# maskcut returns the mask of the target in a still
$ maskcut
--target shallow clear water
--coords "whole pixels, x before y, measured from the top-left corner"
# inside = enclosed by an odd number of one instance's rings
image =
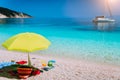
[[[85,19],[86,20],[79,20],[81,21],[70,19],[3,19],[5,20],[0,20],[1,24],[0,25],[0,44],[10,37],[16,34],[23,32],[35,32],[41,34],[50,40],[52,44],[47,50],[41,51],[40,52],[41,54],[57,56],[61,56],[75,58],[81,59],[90,60],[96,61],[103,62],[107,63],[120,65],[119,63],[120,61],[120,26],[119,22],[113,23],[104,23],[94,24],[90,21]],[[2,45],[1,48],[2,50]]]

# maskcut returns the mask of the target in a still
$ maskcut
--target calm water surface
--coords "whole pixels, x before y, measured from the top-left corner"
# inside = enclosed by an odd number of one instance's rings
[[[112,64],[120,65],[120,25],[118,21],[114,23],[101,23],[95,24],[90,21],[91,20],[85,19],[81,20],[69,19],[1,19],[0,22],[0,44],[10,37],[16,34],[23,32],[34,32],[40,34],[41,34],[50,40],[52,44],[49,48],[48,50],[40,51],[41,54],[49,55],[48,54],[55,56],[61,56],[81,59],[98,61],[107,63]],[[3,49],[2,47],[1,45],[1,49]]]

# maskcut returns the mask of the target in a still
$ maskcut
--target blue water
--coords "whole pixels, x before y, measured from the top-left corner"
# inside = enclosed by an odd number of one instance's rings
[[[68,57],[72,58],[88,60],[100,62],[104,62],[104,63],[120,65],[120,25],[118,21],[114,23],[102,23],[96,24],[92,23],[89,19],[81,19],[83,20],[75,19],[3,19],[5,20],[0,20],[0,44],[10,37],[16,34],[23,32],[34,32],[40,34],[41,34],[50,40],[52,44],[51,45],[47,50],[41,51],[39,52],[40,54],[56,56],[63,57]],[[1,45],[1,49],[3,49],[2,47]],[[37,51],[36,53],[38,53]]]

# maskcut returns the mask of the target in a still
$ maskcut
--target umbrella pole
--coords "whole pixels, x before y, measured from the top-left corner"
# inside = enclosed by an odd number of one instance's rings
[[[31,66],[31,62],[29,52],[28,55],[28,66]]]

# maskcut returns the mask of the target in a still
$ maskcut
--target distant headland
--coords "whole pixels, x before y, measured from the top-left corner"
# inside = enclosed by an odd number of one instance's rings
[[[29,18],[33,17],[25,13],[19,12],[13,10],[7,9],[9,8],[0,7],[0,18]]]

